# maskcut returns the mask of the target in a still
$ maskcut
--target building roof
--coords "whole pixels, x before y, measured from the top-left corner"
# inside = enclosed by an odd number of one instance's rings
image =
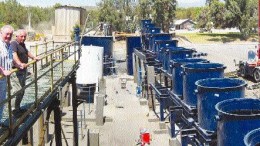
[[[194,24],[196,23],[190,19],[180,19],[178,20],[177,20],[173,23],[176,25],[180,25],[188,21]]]

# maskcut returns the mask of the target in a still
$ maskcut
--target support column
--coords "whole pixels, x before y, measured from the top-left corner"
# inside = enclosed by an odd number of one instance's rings
[[[153,103],[152,102],[152,97],[151,92],[148,92],[149,90],[150,84],[154,84],[155,82],[155,75],[154,66],[147,66],[147,77],[148,87],[148,91],[147,90],[148,93],[148,104],[149,108],[152,108]],[[153,95],[153,92],[152,93]]]
[[[39,146],[44,146],[44,116],[42,113],[38,120],[38,124],[39,134],[39,141],[38,139],[39,143]]]
[[[28,132],[28,136],[29,134],[28,138],[29,142],[28,141],[28,146],[33,146],[34,145],[33,136],[33,128],[32,126]]]
[[[73,146],[78,146],[78,128],[77,113],[77,105],[78,107],[77,98],[77,91],[76,82],[75,73],[74,73],[71,78],[71,81],[70,81],[72,85],[72,98],[73,114],[73,127],[74,131],[73,135],[74,133],[73,140]]]
[[[96,124],[97,126],[101,126],[104,125],[104,118],[103,114],[104,106],[104,95],[100,94],[97,96],[96,112]]]
[[[60,102],[58,99],[55,99],[54,104],[54,108],[53,106],[54,111],[54,115],[55,127],[55,137],[56,145],[58,146],[62,146],[62,142],[61,131],[61,111],[59,106]]]

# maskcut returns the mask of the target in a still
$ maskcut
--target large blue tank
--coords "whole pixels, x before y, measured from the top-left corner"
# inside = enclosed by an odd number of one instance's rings
[[[162,61],[162,53],[161,49],[163,48],[170,47],[177,47],[178,45],[178,40],[159,40],[155,41],[155,51],[157,55],[156,58],[157,60]]]
[[[167,71],[167,72],[171,74],[172,72],[171,68],[170,67],[170,60],[177,59],[191,58],[192,57],[192,53],[195,51],[193,50],[181,47],[169,47],[168,50],[165,51],[165,57],[163,59],[163,69]]]
[[[244,138],[244,144],[247,146],[259,146],[260,144],[260,128],[256,129],[255,129],[246,134],[246,136]]]
[[[171,40],[172,36],[171,38],[171,34],[165,33],[159,33],[155,34],[150,34],[149,41],[149,50],[155,52],[155,41],[160,40]]]
[[[112,53],[113,51],[113,37],[111,36],[83,36],[82,41],[82,45],[90,45],[104,47],[104,56],[105,56],[109,57],[113,55]]]
[[[199,80],[195,83],[197,86],[197,100],[198,118],[198,122],[201,128],[202,128],[209,131],[214,131],[214,133],[217,129],[217,123],[215,119],[215,115],[217,115],[217,111],[215,109],[215,105],[219,102],[227,99],[238,98],[243,98],[245,95],[245,88],[247,84],[244,80],[229,78],[208,78],[210,79],[205,79]]]
[[[173,93],[175,93],[177,95],[182,96],[183,94],[183,79],[182,74],[183,70],[181,66],[189,63],[207,62],[209,62],[205,59],[199,58],[186,58],[184,59],[176,59],[172,60],[172,89]]]
[[[149,33],[147,32],[150,28],[154,28],[155,26],[155,24],[151,23],[147,24],[146,23],[142,29],[141,28],[141,33],[144,34]]]
[[[145,24],[149,24],[153,21],[150,19],[143,19],[145,20],[141,20],[141,25],[140,23],[142,29],[143,27],[144,29]]]
[[[151,34],[160,33],[161,32],[161,28],[159,27],[149,27],[151,28],[146,28],[146,32],[145,33]]]
[[[216,119],[218,120],[217,127],[217,145],[220,146],[244,146],[244,144],[243,140],[245,135],[252,130],[253,130],[260,127],[260,100],[258,99],[243,98],[239,98],[237,99],[233,99],[225,100],[221,102],[217,103],[215,107],[218,112],[218,115]]]
[[[223,64],[215,63],[198,63],[194,64],[187,64],[183,66],[183,100],[187,105],[195,107],[197,106],[197,100],[196,91],[197,87],[195,84],[195,82],[201,79],[212,78],[220,78],[224,77],[224,69],[226,68]]]
[[[133,68],[132,53],[133,53],[135,48],[141,48],[141,40],[140,36],[133,36],[129,37],[126,37],[126,41],[127,55],[126,53],[127,57],[127,74],[129,75],[133,75]]]

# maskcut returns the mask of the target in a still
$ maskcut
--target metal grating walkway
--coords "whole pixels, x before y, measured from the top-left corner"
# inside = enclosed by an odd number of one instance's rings
[[[69,80],[71,74],[75,73],[76,69],[78,68],[79,60],[78,56],[80,48],[75,41],[67,44],[62,45],[45,53],[41,56],[41,60],[36,62],[32,61],[29,63],[27,80],[25,88],[21,88],[14,72],[10,77],[8,77],[8,87],[7,99],[0,103],[0,106],[5,106],[4,110],[3,117],[0,121],[0,144],[9,145],[15,144],[20,141],[22,136],[24,132],[27,132],[28,128],[32,126],[39,117],[44,110],[49,106],[54,98],[58,98],[57,94],[60,86],[64,86]],[[12,112],[14,105],[16,94],[23,90],[25,91],[24,97],[21,103],[21,108],[27,111],[18,116],[14,116]],[[17,68],[11,71],[16,72]]]

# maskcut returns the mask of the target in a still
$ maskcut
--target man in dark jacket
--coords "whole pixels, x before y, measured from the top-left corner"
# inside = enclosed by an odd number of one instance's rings
[[[39,58],[34,56],[26,47],[25,42],[27,34],[25,30],[23,29],[19,29],[16,33],[16,40],[15,40],[11,42],[11,47],[13,50],[13,59],[15,66],[19,67],[20,68],[18,72],[16,72],[16,75],[19,81],[19,83],[22,89],[25,86],[26,82],[27,68],[28,58],[30,58],[34,60],[39,60]],[[16,97],[15,102],[15,107],[14,114],[18,112],[22,112],[25,110],[20,108],[20,104],[24,95],[24,91],[20,92]]]

